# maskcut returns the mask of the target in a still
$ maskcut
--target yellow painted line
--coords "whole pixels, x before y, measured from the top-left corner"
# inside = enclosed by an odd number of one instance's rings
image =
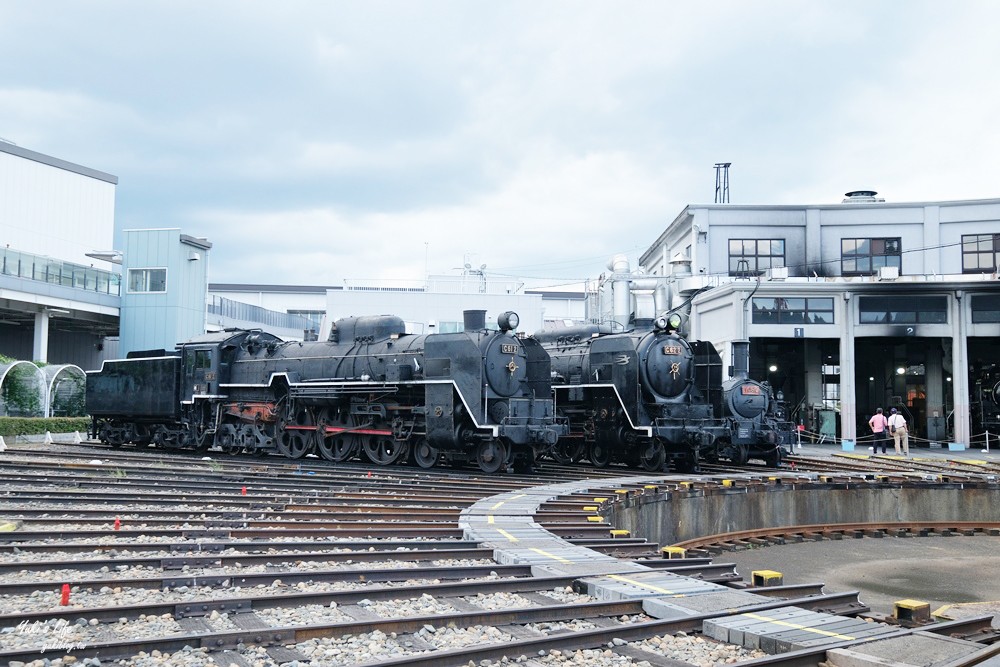
[[[956,461],[964,464],[975,465],[987,465],[988,461],[984,460],[970,459],[956,459]]]
[[[855,637],[836,633],[795,623],[773,619],[763,615],[748,613],[742,614],[747,617],[772,623],[778,625],[838,639],[843,640],[853,640],[857,638]]]
[[[498,509],[507,501],[505,500],[500,501],[490,508],[492,509]],[[525,497],[528,494],[517,494],[519,495],[512,496],[509,500],[514,500]]]
[[[488,524],[493,524],[495,523],[494,519],[494,515],[488,515]]]
[[[574,562],[567,559],[560,557],[556,556],[545,551],[537,548],[531,548],[531,551],[535,552],[541,555],[546,557],[557,561],[564,564],[571,564]]]
[[[17,522],[2,522],[0,525],[0,532],[11,532],[15,531],[19,528],[20,524]]]
[[[685,594],[679,594],[673,591],[649,584],[637,581],[621,575],[609,575],[609,578],[631,584],[638,587],[676,597],[685,597]]]
[[[507,531],[498,528],[497,531],[511,542],[518,542],[519,540]]]

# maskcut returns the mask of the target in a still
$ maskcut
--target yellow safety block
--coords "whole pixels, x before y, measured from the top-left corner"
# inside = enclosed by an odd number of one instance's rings
[[[604,521],[603,517],[599,516],[588,516],[587,519],[590,522],[602,522]]]
[[[898,620],[904,621],[925,622],[930,620],[930,608],[928,602],[910,599],[895,601],[893,616]]]
[[[595,512],[599,510],[599,506],[583,506],[582,510],[586,511],[590,511]]]
[[[21,522],[17,521],[6,521],[4,522],[0,522],[0,532],[12,532],[17,530],[21,526]]]
[[[630,531],[623,529],[614,529],[609,532],[613,538],[627,537],[630,536]]]
[[[607,501],[609,499],[606,497],[595,497],[594,499],[593,497],[593,502],[602,503]]]
[[[723,479],[722,482],[724,487],[731,487],[735,484],[734,480],[727,479]]]
[[[779,572],[771,570],[756,570],[752,572],[752,580],[753,586],[758,586],[762,587],[771,586],[778,586],[783,584],[783,575]]]
[[[652,490],[654,491],[659,489],[658,485],[652,484],[648,484],[643,486],[643,488],[647,490]]]
[[[679,482],[679,488],[684,488],[686,489],[691,487],[692,486],[692,482],[688,481],[683,481]]]
[[[682,547],[672,546],[665,546],[661,548],[661,552],[666,559],[685,558],[686,556],[686,549]]]
[[[626,489],[617,489],[614,493],[621,495],[626,495],[628,494],[628,490]]]

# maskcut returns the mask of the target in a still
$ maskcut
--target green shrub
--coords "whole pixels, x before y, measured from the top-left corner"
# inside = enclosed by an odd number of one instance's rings
[[[8,437],[18,435],[42,435],[47,431],[51,433],[70,433],[79,431],[84,438],[90,425],[90,419],[86,417],[78,418],[34,418],[12,417],[0,417],[0,436]]]

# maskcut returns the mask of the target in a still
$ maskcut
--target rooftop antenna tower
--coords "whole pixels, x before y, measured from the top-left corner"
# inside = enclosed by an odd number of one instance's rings
[[[715,203],[730,203],[729,190],[729,168],[731,163],[727,162],[725,163],[717,163],[714,165],[715,171]]]

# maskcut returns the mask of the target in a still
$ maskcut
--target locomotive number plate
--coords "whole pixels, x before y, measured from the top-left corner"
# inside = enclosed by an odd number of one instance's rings
[[[663,348],[663,355],[673,355],[677,356],[682,354],[682,350],[681,346],[673,345],[665,345]]]
[[[506,344],[501,344],[501,354],[516,354],[518,350],[518,346],[515,344],[504,343]]]
[[[756,396],[761,394],[760,387],[756,385],[751,385],[745,384],[741,386],[741,391],[742,395],[752,395]]]

